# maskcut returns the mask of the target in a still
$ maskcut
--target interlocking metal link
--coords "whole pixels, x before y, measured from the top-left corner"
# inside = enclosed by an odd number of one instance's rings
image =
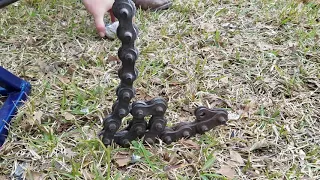
[[[135,63],[138,57],[138,51],[135,47],[134,44],[138,34],[137,29],[133,24],[132,20],[136,12],[135,6],[133,2],[129,0],[118,0],[113,4],[112,10],[115,16],[119,21],[119,25],[117,31],[117,37],[122,41],[122,45],[119,50],[118,53],[119,58],[122,62],[122,67],[118,71],[118,76],[121,80],[120,85],[118,86],[116,94],[118,98],[114,105],[113,104],[112,112],[104,121],[104,132],[102,141],[106,145],[110,145],[114,139],[116,133],[120,127],[122,123],[122,119],[127,116],[130,112],[130,100],[134,97],[135,93],[135,89],[133,87],[133,83],[136,79],[138,75],[138,71],[135,67]],[[134,122],[140,122],[141,119],[135,119]],[[117,138],[117,142],[126,143],[121,141]]]
[[[116,91],[117,99],[112,108],[112,113],[105,118],[104,123],[103,136],[102,141],[107,146],[114,142],[123,147],[128,147],[131,141],[142,137],[144,142],[151,144],[155,143],[160,139],[166,143],[169,144],[182,138],[189,138],[198,134],[202,134],[220,125],[226,124],[228,117],[227,111],[223,109],[209,109],[205,107],[198,107],[194,113],[196,117],[195,122],[183,122],[171,127],[167,127],[167,120],[165,117],[165,113],[167,109],[167,102],[162,98],[155,98],[149,101],[137,101],[130,104],[131,100],[135,95],[135,89],[133,88],[133,84],[138,75],[138,71],[135,67],[136,59],[137,61],[139,55],[138,51],[135,47],[135,41],[138,35],[138,29],[133,22],[133,18],[136,12],[135,4],[130,0],[115,0],[112,10],[119,23],[117,31],[117,37],[122,41],[122,46],[119,48],[118,55],[122,63],[122,65],[118,72],[118,76],[121,81]],[[131,113],[132,119],[124,130],[118,131],[122,123],[122,119]],[[147,124],[147,117],[151,117],[150,118]]]
[[[196,120],[194,122],[190,123],[183,122],[176,125],[176,126],[169,128],[167,127],[163,133],[162,132],[161,138],[165,143],[169,144],[182,138],[188,138],[196,135],[197,134],[202,134],[210,130],[216,126],[226,124],[228,116],[226,111],[222,109],[209,109],[205,107],[198,107],[195,111]]]

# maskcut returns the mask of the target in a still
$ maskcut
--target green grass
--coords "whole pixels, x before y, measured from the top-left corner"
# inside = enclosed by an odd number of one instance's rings
[[[173,5],[169,10],[156,12],[137,10],[136,21],[141,37],[135,42],[140,53],[136,66],[139,71],[139,76],[134,85],[137,90],[136,101],[162,96],[168,101],[167,117],[169,126],[193,118],[193,111],[198,105],[226,108],[231,115],[241,117],[230,119],[227,125],[216,128],[203,135],[198,135],[189,141],[183,140],[167,145],[161,143],[153,146],[143,145],[140,140],[133,141],[130,148],[122,148],[116,145],[107,148],[103,146],[98,136],[102,128],[102,120],[111,110],[112,105],[116,99],[115,92],[119,82],[116,71],[121,66],[107,57],[117,56],[120,40],[110,41],[98,38],[94,28],[92,18],[85,10],[80,1],[58,1],[26,0],[0,11],[0,65],[32,83],[32,95],[14,119],[7,142],[0,151],[0,179],[11,179],[17,171],[18,166],[24,167],[22,176],[31,179],[204,179],[290,179],[320,179],[319,153],[319,133],[320,43],[319,4],[293,1],[254,0],[250,1],[226,1],[174,0]],[[139,157],[137,161],[120,166],[122,159],[129,160],[132,156]],[[236,163],[240,155],[245,164]],[[239,156],[229,154],[231,150],[237,152]],[[128,123],[129,117],[124,120],[124,124]]]

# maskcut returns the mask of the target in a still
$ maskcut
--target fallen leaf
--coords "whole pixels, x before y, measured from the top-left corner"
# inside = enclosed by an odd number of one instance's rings
[[[34,118],[40,125],[41,123],[41,117],[43,116],[43,112],[42,111],[38,111],[34,113]]]
[[[201,29],[206,31],[207,32],[215,32],[217,28],[215,26],[213,23],[201,23],[200,26]]]
[[[184,84],[183,82],[169,82],[169,86],[178,86]]]
[[[0,179],[3,180],[9,180],[10,178],[6,176],[0,175]]]
[[[77,66],[72,64],[68,66],[67,73],[69,74],[73,74],[77,68]]]
[[[66,120],[71,120],[75,119],[75,116],[67,112],[65,112],[64,111],[63,116]]]
[[[40,68],[40,69],[43,73],[48,74],[56,71],[55,67],[53,66],[55,65],[50,65],[45,62],[40,61],[39,63],[38,61],[38,64]]]
[[[244,165],[244,162],[241,156],[238,152],[230,150],[230,154],[231,160],[232,160],[236,162],[240,164],[238,165]]]
[[[204,47],[200,49],[201,51],[206,52],[212,51],[212,47],[208,46],[206,47]]]
[[[56,130],[56,132],[60,133],[65,131],[70,128],[73,124],[74,123],[68,122],[66,123],[64,123],[60,124],[60,125]]]
[[[301,149],[300,149],[298,154],[299,154],[300,159],[301,159],[303,162],[306,156],[305,152]]]
[[[128,165],[131,160],[130,158],[117,158],[115,162],[116,162],[119,167],[122,167]]]
[[[239,165],[240,164],[231,160],[227,160],[229,161],[225,162],[228,166],[233,167],[238,167]]]
[[[221,98],[215,94],[209,93],[200,92],[195,94],[197,95],[195,96],[198,96],[204,100],[208,101],[212,107],[226,106],[232,109],[234,109],[231,103],[226,100]]]
[[[246,173],[248,176],[248,177],[252,177],[253,180],[254,179],[259,179],[257,178],[253,178],[254,177],[258,177],[260,173],[258,170],[252,171],[254,170],[247,170]]]
[[[258,42],[258,45],[262,51],[271,50],[273,49],[273,46],[268,44],[264,42]]]
[[[91,68],[93,69],[89,69],[88,72],[91,72],[89,73],[95,76],[108,76],[109,74],[108,73],[97,68]]]
[[[224,165],[216,172],[230,179],[233,179],[235,175],[235,173],[234,168],[233,170],[230,166]]]
[[[257,104],[253,101],[250,102],[250,103],[244,106],[244,112],[250,112],[251,110],[256,108]]]
[[[69,78],[65,77],[58,77],[60,76],[57,77],[62,83],[67,84],[71,82]]]
[[[65,154],[67,157],[71,159],[73,157],[78,153],[73,152],[71,148],[65,148]]]
[[[151,78],[150,82],[153,84],[157,85],[161,85],[162,83],[161,79],[157,77],[153,77],[155,78]]]
[[[186,147],[192,149],[196,149],[196,150],[200,149],[199,145],[195,142],[189,139],[187,140],[181,139],[180,142],[182,144]]]
[[[224,77],[220,79],[221,82],[225,84],[228,84],[228,77]]]
[[[296,42],[288,41],[288,47],[291,48],[299,46],[298,45],[298,43]]]
[[[240,115],[235,113],[228,113],[228,119],[231,120],[238,120],[240,117]]]
[[[34,158],[34,159],[39,160],[41,159],[41,156],[36,152],[34,150],[30,148],[28,148],[29,152],[31,153]]]
[[[136,95],[137,99],[143,99],[148,100],[152,98],[143,88],[137,88],[136,91]]]
[[[29,171],[27,175],[28,179],[33,180],[41,180],[45,179],[45,177],[46,175],[42,173],[38,172],[35,172],[31,171],[30,173]]]
[[[177,154],[182,157],[186,160],[188,164],[193,164],[193,160],[197,158],[191,153],[185,152],[177,151]]]
[[[181,158],[180,155],[179,157],[177,153],[172,153],[174,154],[171,154],[169,158],[170,158],[169,161],[170,166],[171,165],[175,165]]]
[[[36,111],[38,112],[34,112],[32,116],[27,118],[26,120],[22,121],[21,126],[21,128],[28,131],[31,128],[36,124],[41,124],[41,118],[43,115],[44,114],[40,111]]]
[[[263,140],[255,142],[251,147],[249,151],[251,151],[264,148],[269,146],[269,143],[265,140],[267,139],[263,139]]]
[[[166,166],[164,167],[164,171],[172,171],[170,170],[181,168],[185,166],[183,165],[185,164],[181,163],[176,165]]]
[[[258,107],[258,105],[255,101],[251,101],[250,103],[244,105],[240,105],[240,110],[238,110],[238,112],[241,116],[242,117],[248,118],[249,117],[253,114],[254,114]]]
[[[171,160],[169,153],[165,152],[163,155],[163,159],[168,162],[170,162],[170,158]]]
[[[119,56],[115,56],[109,55],[108,57],[108,61],[113,62],[111,61],[121,62],[121,60],[117,57]]]
[[[120,167],[122,167],[128,165],[131,161],[131,155],[130,157],[129,153],[125,152],[118,152],[117,155],[115,155],[113,159],[116,164]]]
[[[38,40],[34,37],[31,37],[27,36],[26,39],[26,44],[28,44],[30,46],[34,45],[37,41]]]
[[[309,78],[305,80],[305,83],[308,88],[312,90],[316,91],[316,89],[320,88],[320,85],[319,80]]]

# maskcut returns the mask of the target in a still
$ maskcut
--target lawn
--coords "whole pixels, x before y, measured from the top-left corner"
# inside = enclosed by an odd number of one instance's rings
[[[0,151],[0,179],[58,179],[243,179],[320,179],[320,4],[311,2],[305,3],[294,0],[236,0],[174,0],[172,8],[165,11],[154,12],[137,10],[135,22],[140,32],[136,45],[140,52],[136,66],[139,71],[139,76],[134,85],[137,91],[136,100],[143,100],[163,96],[168,102],[168,109],[165,116],[169,119],[168,126],[184,121],[193,121],[193,110],[199,106],[226,108],[229,114],[228,125],[218,127],[204,134],[167,145],[162,142],[153,146],[142,144],[140,140],[133,141],[130,148],[122,148],[117,145],[106,147],[102,145],[99,135],[104,117],[111,112],[111,108],[116,98],[115,91],[119,83],[117,71],[121,65],[117,58],[117,51],[121,44],[118,39],[113,41],[99,38],[94,28],[92,17],[88,14],[80,1],[54,0],[21,0],[20,2],[0,10],[0,65],[32,84],[32,93],[13,121],[7,141]],[[131,119],[125,118],[123,127]]]

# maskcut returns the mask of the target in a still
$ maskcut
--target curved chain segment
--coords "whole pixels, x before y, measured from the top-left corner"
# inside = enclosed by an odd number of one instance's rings
[[[209,109],[205,107],[200,107],[196,109],[194,113],[196,117],[195,122],[183,122],[171,127],[167,127],[167,120],[164,116],[167,109],[167,102],[162,98],[155,98],[149,101],[136,101],[131,104],[130,103],[135,94],[135,89],[133,88],[133,84],[138,75],[138,71],[135,67],[136,59],[137,61],[139,55],[138,51],[135,47],[135,40],[137,39],[138,33],[137,27],[134,25],[133,20],[136,10],[135,4],[130,0],[115,0],[115,2],[112,9],[115,16],[119,21],[119,25],[117,31],[117,35],[123,45],[119,48],[118,55],[122,63],[122,65],[118,72],[118,76],[121,81],[116,91],[117,99],[112,108],[112,113],[106,117],[104,121],[103,142],[106,146],[114,142],[123,147],[128,147],[131,141],[140,138],[144,138],[144,142],[151,144],[155,143],[160,139],[169,144],[182,138],[188,138],[196,135],[197,134],[202,134],[220,125],[226,124],[228,116],[227,112],[222,109]],[[122,123],[122,119],[130,113],[132,115],[132,119],[124,130],[118,131]],[[149,122],[146,121],[148,116],[151,116]]]
[[[166,128],[163,133],[162,132],[161,138],[165,143],[169,144],[182,138],[188,138],[196,135],[197,134],[202,134],[212,129],[217,126],[221,125],[226,124],[228,116],[226,111],[222,109],[209,109],[205,107],[198,107],[195,111],[196,120],[193,122],[189,123],[183,122],[171,128]]]

